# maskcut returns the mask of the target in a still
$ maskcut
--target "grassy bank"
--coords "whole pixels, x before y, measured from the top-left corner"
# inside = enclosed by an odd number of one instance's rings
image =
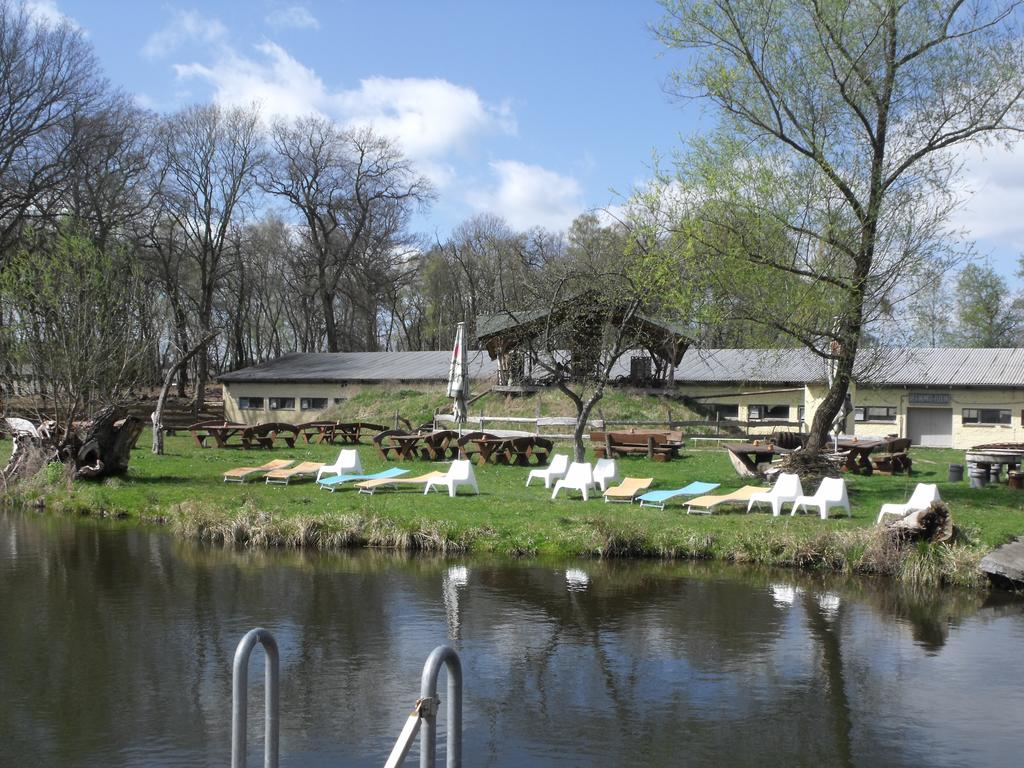
[[[426,496],[411,490],[362,495],[349,488],[332,494],[320,490],[308,481],[281,488],[257,482],[241,486],[223,483],[220,476],[228,468],[262,463],[271,457],[333,462],[339,448],[328,446],[308,446],[264,452],[196,448],[187,435],[168,439],[166,456],[156,457],[143,447],[134,452],[129,476],[95,484],[67,484],[55,472],[18,490],[21,501],[42,501],[51,511],[113,515],[165,523],[185,537],[235,545],[329,548],[367,546],[442,552],[491,553],[512,556],[620,556],[711,559],[859,573],[882,573],[913,582],[980,585],[976,564],[986,551],[1024,532],[1024,495],[1001,486],[972,491],[965,483],[946,483],[948,463],[962,461],[962,451],[914,449],[914,477],[847,477],[854,517],[835,517],[825,522],[814,516],[772,518],[766,511],[748,515],[737,509],[710,516],[687,516],[679,505],[662,510],[564,498],[552,502],[541,486],[524,487],[527,468],[488,466],[475,468],[482,494],[451,499],[439,493]],[[937,482],[964,537],[953,547],[914,546],[902,553],[892,553],[872,525],[882,502],[906,500],[916,482]],[[723,491],[743,485],[721,450],[688,451],[683,459],[662,465],[637,458],[619,461],[621,475],[654,476],[657,488],[677,487],[695,479],[720,483]],[[359,449],[367,473],[386,467],[369,445]],[[424,461],[406,465],[415,474],[439,468]],[[5,458],[10,442],[0,443],[0,459]]]
[[[439,409],[447,413],[451,411],[451,399],[438,387],[409,387],[368,385],[331,409],[330,416],[345,421],[363,421],[388,425],[392,423],[396,411],[415,425],[430,421],[435,411]],[[594,418],[611,418],[622,420],[667,421],[671,409],[674,418],[694,418],[679,401],[656,395],[647,395],[625,388],[609,388],[594,413]],[[547,389],[526,397],[491,392],[474,401],[470,408],[471,415],[484,414],[531,418],[542,416],[576,416],[572,402],[557,390]]]

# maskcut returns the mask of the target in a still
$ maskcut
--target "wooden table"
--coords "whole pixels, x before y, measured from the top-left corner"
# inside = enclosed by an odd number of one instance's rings
[[[766,444],[756,445],[752,443],[727,443],[722,446],[728,451],[733,464],[740,476],[759,476],[758,464],[770,462],[775,455],[780,452],[774,445]]]
[[[298,427],[299,433],[307,445],[315,441],[318,444],[330,443],[334,442],[337,423],[332,421],[322,421],[320,422],[311,422],[303,424]]]
[[[496,463],[507,463],[508,460],[504,448],[505,444],[509,442],[510,438],[490,437],[492,438],[475,438],[470,441],[477,446],[477,454],[479,458],[479,464],[487,464],[493,456]]]
[[[200,422],[187,427],[198,447],[202,448],[206,447],[206,439],[213,436],[217,447],[224,447],[228,439],[235,434],[247,428],[249,425],[227,422]]]
[[[391,435],[386,438],[390,446],[395,452],[400,460],[413,460],[417,458],[417,446],[424,437],[420,435]]]
[[[845,463],[841,470],[856,474],[872,475],[873,469],[870,459],[870,454],[876,449],[882,446],[888,446],[891,441],[883,440],[840,439],[837,444],[839,450],[847,452]]]

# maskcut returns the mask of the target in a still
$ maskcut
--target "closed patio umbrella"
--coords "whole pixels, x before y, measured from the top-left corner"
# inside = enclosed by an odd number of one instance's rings
[[[453,414],[456,422],[460,424],[466,423],[467,415],[467,407],[466,403],[469,393],[469,382],[466,361],[464,322],[458,323],[453,349],[448,380],[447,394],[454,399]]]

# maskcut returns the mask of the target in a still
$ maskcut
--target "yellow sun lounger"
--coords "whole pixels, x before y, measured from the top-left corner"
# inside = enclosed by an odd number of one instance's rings
[[[288,485],[290,480],[305,477],[314,477],[318,471],[324,464],[319,462],[304,462],[294,467],[276,470],[268,473],[265,478],[267,484],[279,484]]]
[[[223,478],[224,482],[232,482],[245,483],[247,479],[255,475],[283,469],[294,463],[294,460],[273,460],[259,467],[242,467],[229,470],[223,474]]]
[[[446,472],[436,471],[412,478],[396,477],[379,478],[362,482],[357,484],[360,493],[366,493],[372,495],[376,489],[388,486],[395,486],[400,484],[409,485],[424,485],[431,480],[448,477]]]
[[[605,502],[618,502],[631,503],[638,494],[648,489],[653,482],[653,478],[641,478],[625,477],[619,485],[607,489],[603,495]]]
[[[728,494],[714,495],[707,495],[695,498],[687,502],[687,514],[710,514],[719,506],[733,504],[746,504],[753,494],[765,491],[764,487],[754,486],[744,486],[739,489]]]

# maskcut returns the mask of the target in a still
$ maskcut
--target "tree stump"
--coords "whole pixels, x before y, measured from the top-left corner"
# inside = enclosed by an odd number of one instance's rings
[[[113,406],[107,406],[90,422],[80,428],[73,427],[64,435],[55,430],[39,430],[38,434],[20,433],[15,435],[11,458],[1,474],[7,482],[30,478],[52,462],[59,461],[72,467],[74,479],[103,477],[121,475],[128,471],[131,450],[137,441],[145,424],[135,417],[124,418],[121,410]]]

